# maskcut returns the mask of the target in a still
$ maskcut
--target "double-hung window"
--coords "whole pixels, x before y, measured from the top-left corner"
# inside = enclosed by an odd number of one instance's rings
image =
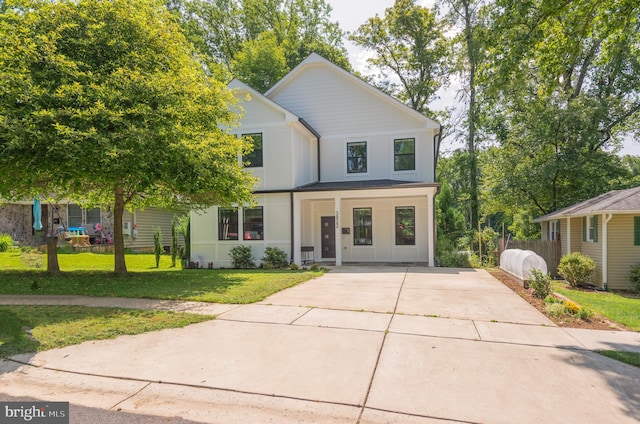
[[[372,208],[354,208],[353,211],[354,239],[354,245],[372,245]]]
[[[394,139],[394,170],[398,171],[415,170],[415,139],[413,138]]]
[[[395,223],[396,245],[415,245],[415,207],[395,207]]]
[[[587,216],[583,217],[583,241],[598,242],[598,215]]]
[[[243,229],[244,233],[243,240],[264,240],[263,211],[263,207],[259,206],[259,207],[244,209]]]
[[[262,133],[252,133],[248,134],[242,134],[242,137],[251,140],[253,147],[253,151],[245,155],[243,158],[246,167],[263,167],[263,138]]]
[[[218,208],[218,240],[238,240],[238,210],[233,208]]]
[[[367,173],[367,144],[364,140],[359,142],[353,142],[347,143],[347,173]]]
[[[93,234],[93,230],[96,224],[101,223],[101,208],[86,209],[76,204],[68,204],[68,227],[85,227],[86,234]]]

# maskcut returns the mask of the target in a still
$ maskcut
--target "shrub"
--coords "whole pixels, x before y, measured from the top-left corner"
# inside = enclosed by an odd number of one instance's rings
[[[289,266],[286,252],[281,249],[277,247],[267,247],[265,250],[265,255],[262,259],[266,268],[267,265],[273,268],[285,268]]]
[[[562,257],[559,264],[558,271],[572,287],[578,287],[581,283],[585,283],[589,278],[595,269],[595,263],[592,258],[579,252],[573,252]]]
[[[319,271],[321,269],[319,264],[315,263],[310,266],[310,271]]]
[[[241,269],[254,268],[256,267],[255,261],[252,255],[251,246],[236,246],[231,249],[230,253],[233,263],[233,267]]]
[[[558,318],[559,317],[565,314],[565,308],[564,304],[560,303],[550,303],[545,306],[546,311],[550,316]]]
[[[0,233],[0,252],[4,252],[8,250],[10,246],[14,245],[13,244],[13,240],[8,234]]]
[[[452,251],[447,251],[438,256],[439,265],[443,267],[464,268],[471,268],[471,264],[470,257],[469,253],[465,251],[458,252]]]
[[[569,300],[565,300],[563,303],[566,312],[572,315],[576,315],[581,309],[579,305],[574,302]]]
[[[290,268],[292,270],[298,270],[299,268],[299,266],[295,263],[291,263]]]
[[[561,302],[558,299],[552,295],[549,295],[545,297],[544,302],[548,304],[557,303]]]
[[[172,220],[171,229],[171,235],[172,237],[170,249],[172,267],[176,267],[176,260],[179,254],[179,227],[178,229],[179,224],[177,218],[174,216]]]
[[[593,314],[590,310],[583,307],[581,307],[579,311],[576,314],[577,317],[583,320],[587,321],[591,318]]]
[[[627,279],[630,283],[630,289],[636,293],[640,293],[640,263],[639,263],[632,266],[630,270],[626,276]]]
[[[536,269],[532,269],[531,272],[532,279],[529,282],[529,286],[533,291],[535,296],[541,299],[545,299],[549,295],[551,291],[550,282],[550,278],[548,274],[543,274],[540,270]]]
[[[155,260],[156,264],[156,268],[159,268],[160,257],[163,252],[162,239],[162,235],[161,228],[156,226],[153,230],[154,248]]]

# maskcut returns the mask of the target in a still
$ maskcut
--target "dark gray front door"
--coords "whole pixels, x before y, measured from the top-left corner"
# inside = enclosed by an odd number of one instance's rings
[[[335,258],[335,216],[330,216],[328,217],[321,217],[321,232],[322,244],[321,242],[322,250],[322,258]]]

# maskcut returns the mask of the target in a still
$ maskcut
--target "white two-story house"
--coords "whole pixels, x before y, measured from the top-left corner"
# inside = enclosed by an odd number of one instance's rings
[[[238,160],[246,161],[258,181],[255,191],[258,206],[251,208],[231,208],[213,207],[202,213],[192,213],[192,261],[213,262],[215,267],[231,267],[229,252],[236,245],[250,245],[255,258],[259,261],[266,247],[282,248],[294,263],[325,262],[339,266],[345,263],[363,263],[408,262],[434,266],[435,232],[434,199],[439,187],[435,180],[436,145],[439,141],[440,125],[316,54],[312,54],[263,95],[235,79],[229,84],[245,111],[236,135],[252,137],[255,149],[251,154]]]

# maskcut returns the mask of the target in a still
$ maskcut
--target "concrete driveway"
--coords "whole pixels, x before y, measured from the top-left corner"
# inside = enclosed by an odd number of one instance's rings
[[[640,333],[629,332],[573,330],[559,328],[485,271],[396,267],[339,267],[319,278],[275,294],[263,302],[250,305],[217,305],[218,319],[188,327],[83,344],[19,358],[30,366],[8,361],[0,369],[0,394],[70,402],[83,406],[211,423],[429,423],[453,421],[478,423],[599,422],[634,423],[640,420],[640,370],[598,355],[590,350],[603,348],[640,351]]]

